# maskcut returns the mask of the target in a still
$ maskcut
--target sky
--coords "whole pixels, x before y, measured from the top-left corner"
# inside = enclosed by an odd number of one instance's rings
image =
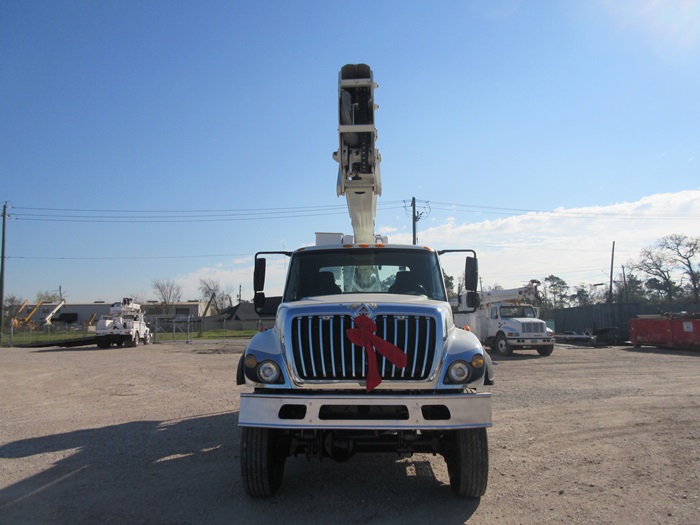
[[[383,189],[375,225],[391,242],[412,243],[411,198],[417,199],[418,243],[438,249],[462,247],[477,250],[483,286],[513,287],[554,274],[572,286],[608,282],[612,258],[615,276],[646,247],[667,234],[700,235],[700,2],[688,0],[503,0],[338,2],[330,1],[72,1],[6,0],[0,4],[0,202],[7,203],[4,294],[34,301],[38,292],[61,292],[68,302],[116,301],[126,296],[154,299],[153,280],[173,279],[183,287],[183,300],[200,298],[199,280],[212,279],[246,299],[252,298],[252,262],[256,251],[290,250],[315,243],[315,232],[352,232],[344,199],[336,197],[337,85],[339,69],[347,63],[368,63],[379,86],[375,93]],[[268,271],[269,293],[281,290],[285,264],[278,260]],[[447,274],[458,275],[464,262],[454,255],[444,261]]]

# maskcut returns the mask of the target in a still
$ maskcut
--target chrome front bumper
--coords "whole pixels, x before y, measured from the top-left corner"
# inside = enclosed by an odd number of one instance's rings
[[[306,428],[389,430],[414,429],[450,429],[491,427],[491,393],[427,395],[383,395],[379,396],[355,395],[284,395],[249,393],[242,393],[240,401],[239,426],[279,428]],[[373,412],[373,419],[363,419],[361,414]],[[383,411],[387,414],[386,418],[378,417]],[[343,414],[342,418],[333,417],[339,413]]]

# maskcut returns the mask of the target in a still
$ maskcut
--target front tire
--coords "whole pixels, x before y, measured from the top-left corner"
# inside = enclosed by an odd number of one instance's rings
[[[288,453],[288,447],[280,430],[265,428],[241,427],[241,447],[240,452],[241,472],[245,490],[248,495],[253,498],[265,498],[270,497],[277,493],[281,486],[283,477],[285,464]]]
[[[495,348],[496,352],[499,356],[506,357],[512,355],[512,349],[509,344],[505,336],[502,333],[497,336],[495,343]]]
[[[539,347],[537,348],[537,352],[542,356],[548,356],[552,354],[554,347],[554,345],[544,345],[546,346]]]
[[[136,347],[138,346],[140,341],[140,337],[138,332],[135,332],[130,344],[131,347]]]
[[[474,429],[462,429],[449,431],[447,447],[443,454],[448,470],[450,485],[454,493],[459,497],[472,498],[478,498],[484,495],[487,489],[489,464],[487,432],[485,427]]]

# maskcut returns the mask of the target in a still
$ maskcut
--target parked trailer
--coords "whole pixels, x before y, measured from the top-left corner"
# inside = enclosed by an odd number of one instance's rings
[[[630,320],[630,339],[635,348],[644,345],[675,349],[700,349],[700,313],[686,314],[682,313],[653,316],[642,316]]]

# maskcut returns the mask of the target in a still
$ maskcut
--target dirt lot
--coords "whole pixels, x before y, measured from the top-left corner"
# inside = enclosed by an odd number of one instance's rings
[[[235,385],[235,366],[246,341],[162,344],[128,349],[0,349],[0,524],[125,524],[323,523],[418,524],[663,523],[700,524],[700,353],[616,347],[599,349],[558,346],[551,357],[542,358],[530,350],[496,362],[497,384],[492,388],[494,427],[489,431],[491,462],[489,488],[482,500],[459,500],[452,496],[442,458],[423,454],[402,460],[392,455],[358,455],[346,464],[289,459],[282,492],[270,501],[253,501],[245,496],[239,475],[237,414],[240,388]]]

